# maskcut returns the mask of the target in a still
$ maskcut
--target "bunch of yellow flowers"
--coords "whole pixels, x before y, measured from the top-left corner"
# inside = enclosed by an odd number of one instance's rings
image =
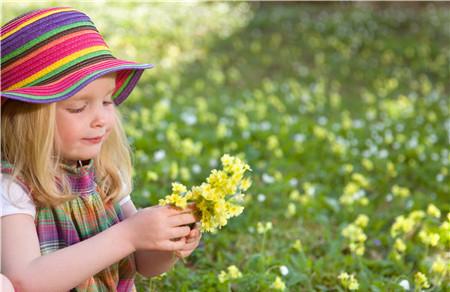
[[[245,196],[244,192],[251,186],[251,179],[243,177],[247,170],[251,171],[249,165],[245,163],[238,158],[225,154],[220,158],[224,169],[220,170],[214,169],[204,183],[199,186],[195,186],[188,190],[187,187],[179,183],[172,183],[172,193],[159,201],[160,206],[169,204],[181,208],[186,208],[189,202],[195,203],[197,215],[200,219],[201,223],[201,228],[203,232],[215,232],[222,227],[226,225],[229,218],[237,216],[241,214],[244,208],[241,204]]]
[[[363,230],[367,225],[370,219],[365,214],[360,214],[353,223],[351,223],[344,228],[341,233],[343,236],[349,240],[349,247],[352,253],[354,253],[357,255],[361,256],[365,253],[365,248],[364,244],[367,239],[367,237]]]

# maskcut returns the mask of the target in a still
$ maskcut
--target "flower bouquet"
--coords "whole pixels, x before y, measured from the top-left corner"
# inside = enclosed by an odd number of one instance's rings
[[[244,199],[244,192],[251,186],[251,180],[243,176],[247,170],[251,171],[249,165],[245,163],[238,158],[226,154],[221,157],[221,161],[223,166],[223,170],[212,170],[206,181],[199,186],[194,186],[189,190],[182,184],[176,182],[172,183],[172,193],[159,201],[159,205],[171,205],[181,208],[186,208],[188,203],[194,203],[196,207],[196,216],[200,219],[202,232],[215,232],[227,224],[229,218],[237,216],[241,214],[244,208],[241,204]]]

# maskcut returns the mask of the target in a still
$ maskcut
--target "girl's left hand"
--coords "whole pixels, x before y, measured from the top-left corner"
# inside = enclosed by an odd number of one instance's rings
[[[201,238],[200,223],[196,223],[195,226],[186,237],[186,243],[183,248],[175,252],[176,255],[180,258],[184,258],[190,255],[198,246]]]

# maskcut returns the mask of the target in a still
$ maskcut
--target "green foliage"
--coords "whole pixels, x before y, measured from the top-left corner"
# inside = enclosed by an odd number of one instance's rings
[[[242,156],[253,169],[251,193],[244,214],[234,219],[219,234],[204,235],[202,244],[187,261],[160,278],[138,280],[140,290],[173,291],[271,291],[276,277],[280,276],[290,291],[345,291],[338,276],[341,272],[354,273],[361,291],[402,291],[400,281],[407,280],[412,289],[421,289],[414,283],[416,272],[427,275],[430,286],[426,291],[442,291],[450,289],[448,278],[450,242],[448,228],[449,197],[450,87],[450,15],[448,6],[426,6],[419,10],[406,4],[384,9],[373,9],[365,5],[334,5],[250,3],[135,3],[121,4],[112,2],[100,4],[79,3],[74,6],[89,13],[118,57],[156,64],[155,68],[145,73],[138,87],[121,109],[130,141],[134,148],[135,167],[133,200],[141,207],[155,204],[170,191],[171,182],[178,181],[188,186],[197,185],[218,165],[222,153]],[[356,220],[359,214],[367,214],[369,221],[359,240],[366,247],[363,255],[356,255],[341,232]],[[392,235],[392,227],[400,215],[408,218],[414,210],[422,210],[425,216],[402,224],[414,223],[411,230]],[[221,284],[218,279],[219,272],[236,265],[243,276]],[[31,7],[6,4],[3,12],[7,19]],[[273,229],[260,233],[257,229],[257,222],[272,222]],[[440,274],[434,263],[444,260],[448,276]],[[441,210],[440,218],[426,211],[430,203]],[[394,246],[396,239],[402,239],[407,247],[402,253]],[[440,234],[436,245],[429,244],[430,234]],[[285,266],[289,272],[282,276],[280,266]],[[292,245],[300,239],[301,249]]]

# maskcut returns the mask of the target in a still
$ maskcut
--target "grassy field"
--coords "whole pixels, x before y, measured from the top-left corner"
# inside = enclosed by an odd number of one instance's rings
[[[242,157],[252,168],[253,184],[246,199],[244,212],[216,234],[205,234],[200,247],[187,261],[161,277],[150,279],[138,278],[139,291],[343,291],[358,289],[362,291],[405,291],[450,291],[450,183],[449,174],[450,152],[450,9],[448,5],[373,5],[338,3],[334,4],[206,3],[105,3],[101,4],[78,3],[71,5],[88,12],[103,33],[116,56],[156,64],[155,68],[144,74],[138,88],[121,108],[129,137],[134,149],[135,170],[133,200],[140,207],[152,205],[169,193],[171,182],[177,181],[189,186],[201,184],[213,168],[220,168],[220,157],[225,153]],[[43,4],[5,4],[3,12],[4,20],[20,12]]]

